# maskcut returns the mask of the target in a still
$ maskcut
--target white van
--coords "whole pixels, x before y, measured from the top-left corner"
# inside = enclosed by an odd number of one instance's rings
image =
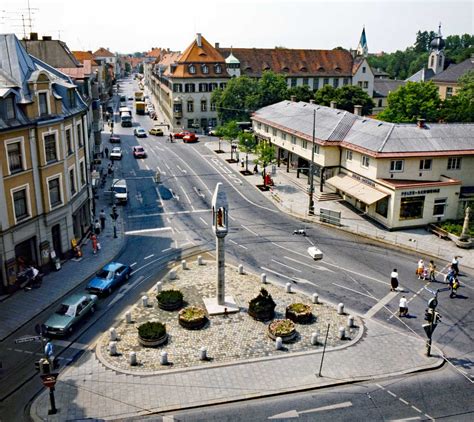
[[[127,184],[125,179],[113,179],[112,186],[112,190],[114,197],[115,201],[119,203],[126,203],[128,200],[128,193]]]

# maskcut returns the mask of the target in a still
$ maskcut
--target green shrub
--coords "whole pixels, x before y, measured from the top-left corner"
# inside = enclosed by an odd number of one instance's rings
[[[461,220],[449,220],[436,224],[444,230],[457,236],[461,236],[464,221],[463,219]],[[474,222],[472,221],[471,220],[469,227],[468,234],[472,237],[474,237]]]
[[[158,301],[158,302],[166,304],[172,304],[179,303],[183,301],[183,295],[181,291],[172,289],[170,290],[164,290],[159,293],[156,297]]]
[[[138,333],[141,338],[147,340],[157,340],[163,337],[166,333],[166,325],[155,321],[151,321],[140,325],[137,329],[138,329]]]
[[[285,319],[281,319],[283,320],[276,320],[271,323],[269,328],[272,333],[276,336],[283,336],[291,334],[295,329],[295,325],[291,320]]]
[[[311,312],[311,308],[307,305],[300,303],[293,303],[288,306],[288,310],[298,314],[301,313]]]
[[[206,315],[205,311],[201,308],[193,306],[190,306],[180,311],[179,316],[180,318],[185,320],[187,321],[191,321],[201,319],[205,317]]]
[[[276,304],[271,296],[266,289],[262,288],[258,296],[250,300],[249,305],[249,311],[257,314],[266,313],[272,313],[276,306]]]

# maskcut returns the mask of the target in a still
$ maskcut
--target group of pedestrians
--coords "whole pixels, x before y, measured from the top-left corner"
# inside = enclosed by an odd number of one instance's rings
[[[106,218],[106,214],[104,210],[105,209],[102,209],[99,214],[99,218],[94,220],[96,221],[93,224],[90,237],[92,245],[93,253],[93,254],[97,254],[97,252],[101,250],[101,244],[99,240],[99,236],[101,232],[105,229]]]

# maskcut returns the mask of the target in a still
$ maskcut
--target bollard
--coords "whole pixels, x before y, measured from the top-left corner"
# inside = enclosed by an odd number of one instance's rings
[[[110,340],[115,342],[117,339],[117,333],[115,329],[115,327],[114,329],[113,327],[109,329],[110,339]]]
[[[142,299],[142,306],[145,308],[149,307],[148,306],[148,298],[145,294],[141,299]]]
[[[201,347],[200,352],[200,360],[204,361],[208,359],[207,356],[207,349],[205,347]]]
[[[266,284],[267,282],[267,275],[264,273],[262,273],[261,276],[261,282],[262,284]]]
[[[344,314],[344,305],[343,303],[339,303],[337,307],[337,313],[340,315]]]
[[[286,293],[291,293],[291,283],[286,283],[285,290]]]
[[[109,341],[109,352],[110,356],[116,356],[117,354],[117,343],[115,341],[111,341],[110,343]]]
[[[343,327],[339,327],[339,339],[341,339],[341,340],[345,338],[345,328]]]
[[[175,280],[176,278],[176,271],[174,270],[170,270],[169,275],[169,279],[171,280]]]
[[[244,268],[242,264],[241,263],[238,267],[238,273],[240,274],[244,274]]]
[[[182,269],[185,270],[187,269],[187,264],[186,260],[182,260],[181,263]]]
[[[157,282],[155,286],[156,292],[157,294],[161,292],[162,288],[162,284],[161,282]]]
[[[131,366],[135,366],[137,365],[137,361],[136,352],[130,352],[129,358],[130,360],[130,364]]]
[[[318,334],[315,332],[313,332],[311,336],[311,344],[313,345],[317,345],[318,341]]]
[[[197,258],[197,264],[199,265],[203,265],[203,260],[201,255],[200,254]]]
[[[348,317],[347,324],[349,328],[355,327],[354,326],[354,318],[352,315]]]
[[[133,323],[132,322],[132,316],[130,311],[127,311],[125,314],[125,320],[127,324]]]
[[[276,350],[278,350],[282,349],[283,345],[283,342],[281,337],[277,337],[275,340],[275,346]]]
[[[312,296],[312,303],[314,304],[318,304],[319,302],[319,297],[317,293],[314,293]]]
[[[166,351],[162,351],[160,355],[160,364],[163,365],[168,365],[168,355]]]

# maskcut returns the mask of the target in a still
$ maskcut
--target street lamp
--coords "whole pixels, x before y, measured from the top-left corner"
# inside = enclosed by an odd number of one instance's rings
[[[314,215],[314,201],[313,197],[314,189],[314,165],[315,143],[315,131],[316,113],[316,109],[314,109],[313,112],[313,119],[312,142],[312,150],[310,168],[310,185],[308,190],[309,200],[309,207],[308,211],[309,215]]]

